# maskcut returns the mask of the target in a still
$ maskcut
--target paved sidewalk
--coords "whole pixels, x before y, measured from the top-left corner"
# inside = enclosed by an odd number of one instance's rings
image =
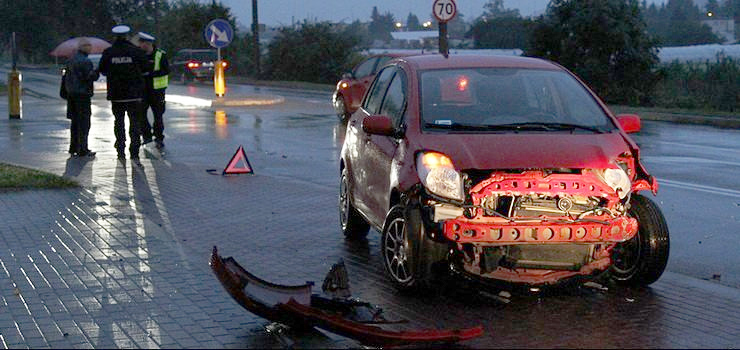
[[[0,306],[0,348],[258,348],[283,346],[277,339],[264,333],[265,322],[238,306],[223,289],[211,272],[207,262],[213,245],[218,245],[224,255],[232,255],[274,280],[293,283],[296,275],[320,281],[331,263],[309,267],[294,258],[293,262],[264,249],[286,238],[262,235],[278,226],[289,232],[299,232],[308,226],[335,227],[337,223],[314,217],[310,210],[316,205],[336,206],[334,201],[317,202],[311,191],[318,186],[326,192],[326,185],[287,180],[280,175],[297,164],[270,164],[271,175],[260,175],[269,162],[293,160],[275,153],[271,136],[239,131],[243,128],[252,129],[271,122],[269,109],[256,110],[260,115],[228,111],[220,116],[209,110],[189,110],[170,103],[166,115],[166,155],[147,145],[141,152],[141,163],[115,160],[112,119],[107,101],[95,97],[90,145],[99,154],[94,158],[77,158],[67,155],[69,131],[60,100],[25,97],[23,120],[0,119],[0,161],[44,170],[79,180],[83,188],[63,190],[39,190],[0,193]],[[210,175],[206,170],[216,168],[219,174],[240,144],[244,144],[257,175],[227,177]],[[316,333],[304,347],[346,347],[352,342]],[[286,253],[317,244],[314,236],[285,243]],[[7,105],[0,104],[0,115],[7,116]],[[315,113],[326,113],[322,106]],[[276,258],[291,265],[280,265]],[[289,200],[271,200],[277,196]]]

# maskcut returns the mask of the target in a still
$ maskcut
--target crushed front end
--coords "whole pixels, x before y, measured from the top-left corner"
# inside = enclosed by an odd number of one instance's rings
[[[638,220],[627,215],[630,194],[636,189],[650,189],[650,184],[643,180],[635,181],[634,171],[616,169],[565,169],[486,171],[469,171],[461,173],[464,184],[464,201],[456,203],[425,192],[422,202],[430,234],[434,240],[449,243],[452,265],[467,273],[485,278],[532,285],[552,284],[574,276],[595,274],[607,269],[611,263],[611,250],[619,243],[631,239],[638,231]],[[632,165],[624,169],[635,169]]]

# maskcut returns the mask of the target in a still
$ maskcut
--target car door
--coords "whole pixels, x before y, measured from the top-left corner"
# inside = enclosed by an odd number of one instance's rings
[[[349,119],[347,127],[347,134],[345,142],[348,161],[347,165],[350,178],[350,189],[354,206],[369,219],[371,223],[378,225],[382,224],[380,217],[374,210],[372,195],[368,189],[369,183],[376,181],[378,169],[372,168],[372,164],[377,162],[368,159],[367,148],[371,138],[362,128],[362,122],[365,117],[379,112],[387,89],[395,73],[395,68],[389,67],[378,74],[366,96],[360,109]]]
[[[367,178],[366,188],[370,196],[369,202],[370,210],[381,215],[383,220],[389,208],[393,168],[397,168],[398,164],[393,163],[400,141],[396,136],[374,135],[368,135],[368,142],[366,142],[364,153],[365,165],[369,169],[374,169]],[[401,126],[406,107],[406,78],[404,72],[396,67],[386,69],[395,71],[383,98],[380,108],[375,114],[384,115],[390,118],[397,129]]]

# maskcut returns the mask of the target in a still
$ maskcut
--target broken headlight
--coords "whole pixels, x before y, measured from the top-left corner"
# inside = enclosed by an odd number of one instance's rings
[[[603,170],[602,177],[605,183],[615,191],[622,200],[630,193],[631,189],[631,181],[629,177],[625,171],[621,168],[611,168]]]
[[[435,152],[422,152],[417,155],[416,167],[420,179],[425,188],[432,193],[442,197],[460,201],[464,200],[462,177],[460,173],[455,170],[450,158],[443,154]]]

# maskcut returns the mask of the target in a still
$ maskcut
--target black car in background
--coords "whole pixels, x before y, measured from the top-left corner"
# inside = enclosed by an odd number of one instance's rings
[[[212,80],[214,75],[215,65],[218,58],[218,54],[216,49],[180,49],[177,53],[170,61],[171,79],[185,83],[198,80],[203,81]],[[222,59],[225,70],[229,66],[228,62]]]

